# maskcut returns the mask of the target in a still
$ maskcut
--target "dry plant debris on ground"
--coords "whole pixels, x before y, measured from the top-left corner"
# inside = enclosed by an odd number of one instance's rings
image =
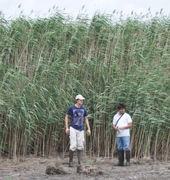
[[[16,164],[13,160],[5,159],[1,159],[0,170],[0,180],[4,180],[9,178],[11,180],[56,180],[60,179],[64,180],[77,179],[84,180],[82,179],[94,180],[98,179],[100,180],[107,179],[128,180],[132,179],[141,180],[166,180],[170,179],[170,161],[166,162],[162,161],[156,161],[156,163],[153,159],[147,158],[142,158],[138,160],[134,159],[131,159],[131,167],[116,167],[112,165],[117,162],[117,158],[112,159],[104,158],[91,158],[87,157],[83,159],[83,168],[88,167],[86,170],[91,167],[94,171],[91,173],[77,173],[77,157],[74,158],[74,167],[69,169],[68,164],[68,158],[52,157],[46,159],[32,157],[22,158],[21,161],[23,162],[16,162]],[[51,175],[46,174],[46,168],[51,164],[55,165],[56,169],[60,169],[63,173]],[[96,171],[103,173],[92,173]],[[88,165],[90,160],[92,165]]]

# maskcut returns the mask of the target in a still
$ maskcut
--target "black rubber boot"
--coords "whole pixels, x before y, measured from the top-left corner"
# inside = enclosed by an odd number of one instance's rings
[[[72,163],[73,161],[73,154],[74,152],[70,150],[69,151],[69,167],[73,167]]]
[[[84,151],[80,150],[77,150],[78,160],[78,164],[82,164],[82,152]]]
[[[130,151],[126,151],[126,166],[130,166]]]
[[[115,166],[124,166],[124,151],[120,150],[118,151],[119,157],[119,161],[116,165],[115,163]]]

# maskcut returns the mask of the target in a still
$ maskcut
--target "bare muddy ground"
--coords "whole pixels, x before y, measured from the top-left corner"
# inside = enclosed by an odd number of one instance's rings
[[[147,158],[142,158],[139,160],[131,159],[131,167],[114,167],[113,164],[118,162],[117,158],[112,159],[102,158],[87,158],[89,157],[83,159],[83,165],[91,165],[104,173],[102,175],[92,176],[83,175],[77,173],[77,156],[74,157],[74,167],[69,169],[68,164],[68,158],[63,159],[59,157],[51,157],[47,159],[40,158],[36,158],[32,156],[24,158],[20,158],[20,162],[15,162],[6,158],[0,159],[0,180],[4,180],[10,178],[13,180],[56,180],[60,179],[65,180],[72,180],[76,179],[85,180],[101,180],[105,179],[116,180],[129,180],[133,179],[140,180],[170,180],[170,161],[166,162],[160,161],[156,161],[156,163],[153,159]],[[46,169],[47,165],[52,164],[50,163],[54,163],[69,174],[63,175],[49,175],[45,174]]]

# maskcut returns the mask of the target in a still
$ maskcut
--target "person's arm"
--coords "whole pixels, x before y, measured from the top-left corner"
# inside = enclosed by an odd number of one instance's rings
[[[118,129],[115,124],[116,120],[114,115],[113,120],[113,127],[117,132],[118,130]]]
[[[68,121],[69,115],[66,114],[65,119],[66,132],[66,134],[69,134]]]
[[[119,128],[120,130],[127,129],[131,128],[132,127],[132,123],[129,123],[128,126],[120,127]]]
[[[90,136],[91,132],[89,122],[87,116],[83,117],[85,118],[85,122],[87,126],[88,130],[87,131],[87,135]]]

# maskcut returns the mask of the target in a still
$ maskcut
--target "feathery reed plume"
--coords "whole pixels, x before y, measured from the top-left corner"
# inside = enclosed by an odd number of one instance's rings
[[[163,8],[161,8],[160,13],[161,14],[162,14]]]

